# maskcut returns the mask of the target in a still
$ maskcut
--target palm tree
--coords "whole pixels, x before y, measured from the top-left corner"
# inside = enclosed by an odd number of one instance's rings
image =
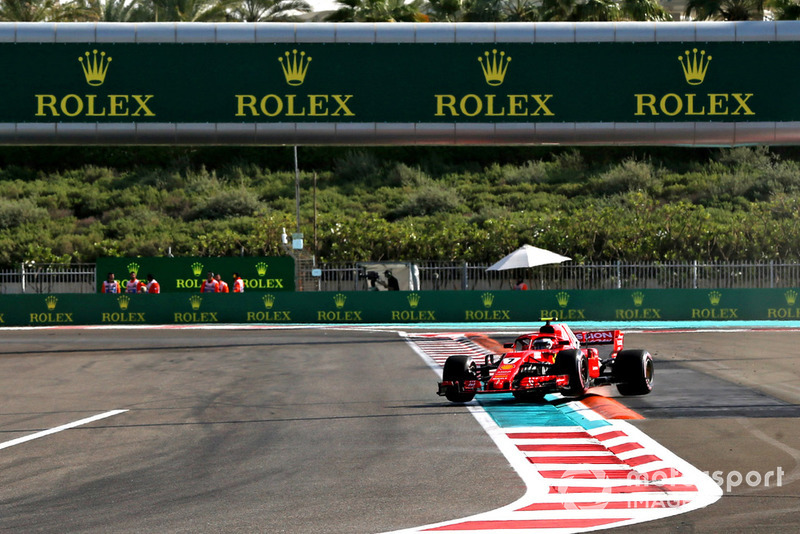
[[[204,22],[223,21],[228,18],[228,9],[234,4],[235,0],[144,0],[141,5],[143,16],[148,20],[159,22]]]
[[[426,21],[427,17],[421,13],[422,0],[414,0],[408,4],[401,0],[336,0],[342,7],[328,16],[325,20],[335,22],[417,22]]]
[[[446,22],[455,22],[463,20],[465,13],[468,8],[469,0],[429,0],[425,7],[431,16],[431,20]]]
[[[656,0],[622,0],[621,7],[622,17],[627,20],[638,21],[669,21],[673,20],[671,14]]]
[[[241,0],[231,11],[232,18],[246,22],[278,22],[295,20],[298,13],[309,13],[313,10],[312,6],[304,0]]]
[[[76,14],[81,8],[73,2],[67,2],[63,4],[57,0],[3,0],[0,3],[0,21],[27,22],[64,21],[75,20]]]
[[[546,21],[565,21],[572,20],[571,15],[576,6],[576,2],[573,0],[542,0],[542,4],[540,10],[541,16],[541,20]]]
[[[792,0],[771,0],[769,4],[773,11],[776,20],[796,20],[800,19],[800,4]]]
[[[504,20],[511,22],[534,22],[540,20],[540,15],[539,10],[532,0],[506,0],[502,9],[504,16]]]
[[[763,9],[764,5],[763,0],[688,0],[684,13],[686,17],[690,17],[696,20],[721,20],[728,21],[759,20],[763,20]]]
[[[620,7],[615,0],[586,0],[586,2],[576,5],[572,15],[572,20],[577,21],[615,21],[620,19],[621,15]]]
[[[147,20],[142,12],[140,5],[136,0],[79,0],[79,4],[81,8],[81,20],[87,20],[105,22],[137,22]]]
[[[498,22],[503,21],[504,17],[503,8],[503,0],[474,0],[468,8],[464,18],[465,21],[474,22]]]

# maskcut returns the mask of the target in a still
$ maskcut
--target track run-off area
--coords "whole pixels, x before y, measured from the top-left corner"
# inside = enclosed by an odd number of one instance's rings
[[[0,531],[73,532],[247,532],[338,533],[434,532],[553,533],[607,530],[617,532],[799,532],[800,516],[800,324],[725,324],[696,329],[689,325],[624,325],[626,347],[650,350],[656,362],[655,390],[648,396],[622,398],[613,387],[599,388],[579,400],[550,395],[543,404],[525,404],[504,395],[481,396],[466,405],[453,404],[435,394],[442,364],[449,354],[471,354],[477,361],[538,324],[275,327],[264,325],[223,325],[207,328],[25,328],[0,330]],[[572,324],[574,330],[619,326]]]

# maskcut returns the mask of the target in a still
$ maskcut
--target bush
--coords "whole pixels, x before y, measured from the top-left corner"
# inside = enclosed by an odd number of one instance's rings
[[[594,181],[594,188],[599,194],[610,195],[633,191],[649,191],[655,188],[657,183],[656,174],[652,166],[649,162],[636,161],[632,159],[627,159],[620,164],[599,175]]]
[[[349,151],[342,157],[336,160],[334,164],[334,173],[340,182],[347,182],[359,184],[373,185],[378,183],[382,172],[382,163],[372,152],[358,151]]]
[[[406,201],[390,213],[388,218],[391,220],[406,217],[419,217],[433,215],[440,213],[452,213],[458,211],[462,206],[463,200],[457,192],[451,189],[435,185],[427,185],[413,192]]]
[[[248,190],[243,188],[239,189],[231,190],[217,192],[190,214],[189,219],[205,219],[214,220],[223,219],[231,217],[251,216],[258,212],[262,207],[260,201]]]
[[[0,199],[0,229],[7,229],[16,227],[26,223],[38,221],[48,217],[48,211],[37,206],[32,200],[26,199],[12,200]]]

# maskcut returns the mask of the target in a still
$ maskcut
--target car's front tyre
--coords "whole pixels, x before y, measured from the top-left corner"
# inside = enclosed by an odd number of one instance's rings
[[[470,356],[462,355],[455,355],[447,358],[443,370],[443,381],[457,382],[460,386],[465,381],[470,381],[477,380],[477,367],[473,360]],[[450,402],[462,403],[471,401],[475,396],[475,392],[463,392],[459,386],[449,386],[445,392],[445,396]]]
[[[559,352],[556,356],[554,367],[555,367],[555,374],[566,374],[569,378],[569,384],[561,392],[566,396],[580,396],[585,394],[589,377],[589,368],[587,356],[580,350],[574,349]]]

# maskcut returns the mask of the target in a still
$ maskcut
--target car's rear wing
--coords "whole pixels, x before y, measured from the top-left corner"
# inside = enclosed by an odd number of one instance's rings
[[[613,330],[609,331],[573,332],[582,345],[590,345],[613,344],[613,352],[615,353],[623,349],[623,343],[624,333],[619,330]]]

